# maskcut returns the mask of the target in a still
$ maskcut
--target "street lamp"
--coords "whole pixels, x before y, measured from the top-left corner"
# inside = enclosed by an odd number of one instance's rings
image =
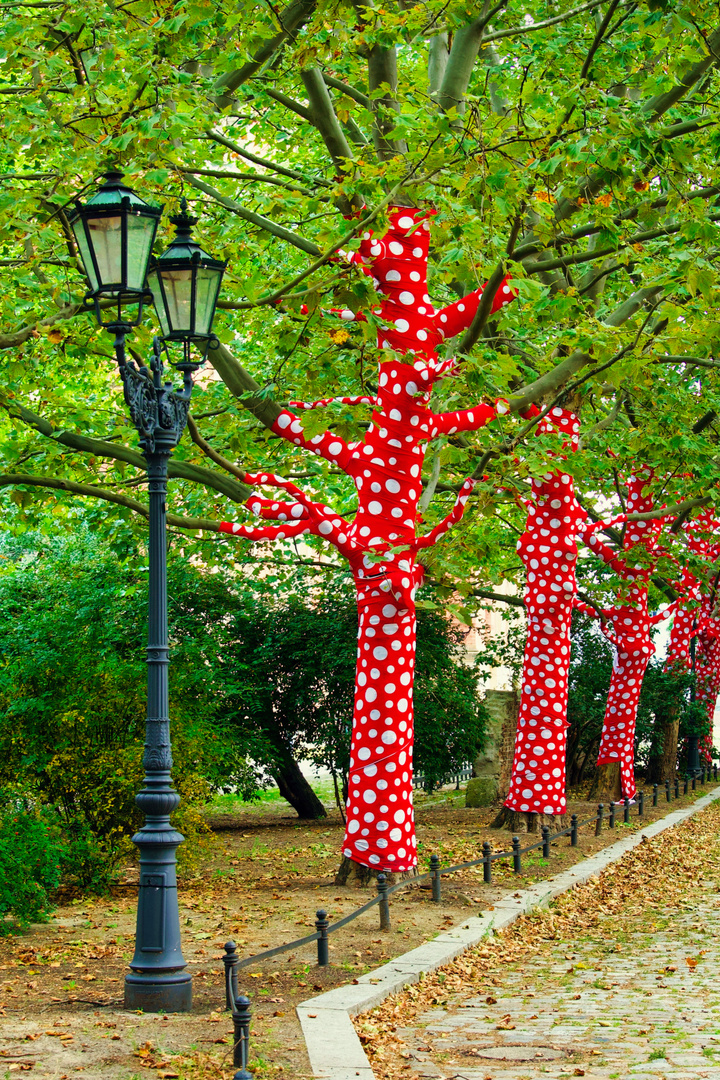
[[[190,236],[195,220],[187,215],[184,199],[181,214],[170,219],[178,232],[167,252],[155,261],[148,276],[148,266],[162,208],[149,206],[122,183],[122,173],[109,172],[101,189],[83,205],[77,201],[69,219],[91,288],[86,297],[102,327],[115,335],[114,345],[125,398],[146,461],[149,486],[148,704],[144,758],[145,781],[135,800],[145,815],[145,824],[133,838],[140,851],[140,873],[135,953],[125,983],[124,1007],[152,1012],[189,1012],[192,1001],[192,979],[181,951],[176,872],[176,849],[184,839],[169,821],[180,800],[169,777],[172,765],[168,709],[168,661],[166,554],[166,497],[169,460],[185,429],[193,385],[192,376],[203,361],[191,358],[191,347],[199,347],[203,358],[212,339],[212,323],[225,264],[208,256]],[[125,338],[142,319],[144,306],[153,300],[164,336],[155,338],[149,367],[126,359]],[[183,373],[183,387],[178,390],[163,380],[163,353],[176,344],[182,346],[182,358],[172,364]]]

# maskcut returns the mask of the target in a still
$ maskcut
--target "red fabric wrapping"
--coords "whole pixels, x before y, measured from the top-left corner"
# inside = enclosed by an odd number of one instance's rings
[[[623,797],[634,798],[636,791],[634,776],[634,741],[639,697],[646,668],[655,650],[650,633],[652,623],[659,620],[649,615],[647,604],[647,580],[653,568],[632,567],[587,530],[586,534],[591,548],[623,577],[631,582],[626,603],[602,609],[603,631],[616,650],[597,760],[598,765],[619,762]],[[649,467],[639,467],[628,481],[627,514],[648,513],[654,509],[654,500],[648,486],[655,473]],[[638,544],[645,546],[650,553],[656,552],[657,537],[662,527],[661,519],[646,521],[631,521],[626,524],[623,548],[627,552]]]
[[[378,298],[373,314],[382,322],[377,344],[402,356],[380,361],[376,409],[364,441],[350,445],[332,431],[306,437],[301,421],[289,410],[282,410],[272,430],[283,438],[321,456],[353,477],[357,492],[358,510],[352,523],[310,499],[285,480],[266,474],[247,479],[258,484],[273,484],[296,496],[298,509],[261,497],[257,511],[264,517],[286,515],[287,522],[263,528],[224,524],[225,531],[257,539],[281,538],[307,531],[326,538],[350,561],[356,587],[358,610],[358,648],[344,854],[357,862],[377,869],[405,871],[417,862],[412,800],[413,684],[415,660],[415,591],[422,578],[422,567],[416,562],[416,551],[435,542],[462,515],[473,481],[465,481],[452,512],[425,537],[416,537],[422,469],[427,442],[440,433],[476,430],[508,408],[504,402],[435,416],[427,406],[433,383],[451,372],[453,363],[439,360],[436,350],[443,340],[469,327],[484,289],[436,312],[427,294],[428,214],[412,208],[394,208],[390,214],[390,230],[382,239],[366,233],[357,254],[345,256],[375,279]],[[504,279],[493,300],[493,313],[512,300],[516,294]],[[347,310],[339,314],[348,321],[365,317]],[[405,545],[401,554],[388,550]]]
[[[526,529],[516,547],[527,570],[527,584],[524,598],[527,611],[527,633],[514,759],[509,792],[505,805],[515,811],[562,814],[566,811],[565,776],[568,677],[570,656],[570,627],[576,587],[577,532],[586,515],[575,499],[572,476],[556,469],[533,483],[533,501],[529,507]],[[576,415],[566,410],[555,407],[538,426],[536,434],[545,434],[556,430],[567,437],[563,445],[574,450],[577,444],[579,425]]]

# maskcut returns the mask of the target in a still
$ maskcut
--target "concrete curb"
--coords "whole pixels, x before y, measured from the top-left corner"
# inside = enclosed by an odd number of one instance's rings
[[[535,908],[547,906],[556,897],[599,873],[647,838],[651,838],[689,818],[720,798],[719,786],[689,807],[674,811],[553,878],[540,882],[517,895],[503,899],[481,915],[470,919],[359,978],[357,983],[340,987],[302,1002],[296,1009],[305,1040],[313,1075],[324,1080],[374,1080],[372,1069],[356,1032],[351,1018],[380,1004],[385,998],[446,964],[496,931],[510,925],[522,915]]]

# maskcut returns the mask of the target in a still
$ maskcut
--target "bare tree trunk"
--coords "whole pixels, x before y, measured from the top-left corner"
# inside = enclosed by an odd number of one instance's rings
[[[334,880],[335,885],[355,885],[359,887],[365,887],[374,882],[380,872],[384,872],[389,884],[393,884],[419,875],[417,867],[401,872],[382,871],[356,862],[346,856],[343,856]]]
[[[566,814],[554,815],[547,814],[515,811],[505,805],[491,824],[490,828],[505,829],[515,834],[524,833],[538,833],[545,824],[553,831],[560,831],[565,828],[566,820]]]
[[[282,797],[286,799],[298,814],[300,818],[316,820],[326,817],[327,813],[321,801],[315,793],[294,759],[289,754],[284,760],[272,769],[272,774],[277,783]]]
[[[588,795],[588,799],[597,799],[601,801],[619,801],[622,794],[620,762],[608,762],[598,766]]]

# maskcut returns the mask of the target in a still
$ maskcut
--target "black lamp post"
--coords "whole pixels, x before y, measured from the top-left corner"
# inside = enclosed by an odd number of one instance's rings
[[[192,980],[181,951],[176,872],[176,849],[184,839],[169,821],[180,800],[170,781],[172,763],[168,710],[168,648],[166,558],[166,504],[168,461],[186,426],[194,374],[202,361],[190,359],[193,344],[207,351],[219,289],[226,264],[210,258],[191,238],[190,231],[196,220],[187,216],[184,201],[181,215],[170,219],[177,229],[176,239],[150,269],[148,289],[148,264],[162,209],[150,206],[122,184],[122,173],[110,172],[99,192],[83,205],[78,202],[69,219],[91,287],[86,299],[93,304],[98,323],[115,336],[115,351],[126,400],[147,465],[149,485],[149,523],[148,707],[144,758],[145,782],[135,800],[145,815],[145,824],[133,838],[140,851],[140,876],[135,953],[125,983],[125,1008],[156,1012],[179,1012],[191,1009]],[[154,302],[164,337],[154,339],[150,367],[126,359],[125,338],[142,319],[144,306],[150,299]],[[178,390],[163,380],[163,353],[169,345],[182,345],[182,358],[173,365],[183,373],[183,387]]]

